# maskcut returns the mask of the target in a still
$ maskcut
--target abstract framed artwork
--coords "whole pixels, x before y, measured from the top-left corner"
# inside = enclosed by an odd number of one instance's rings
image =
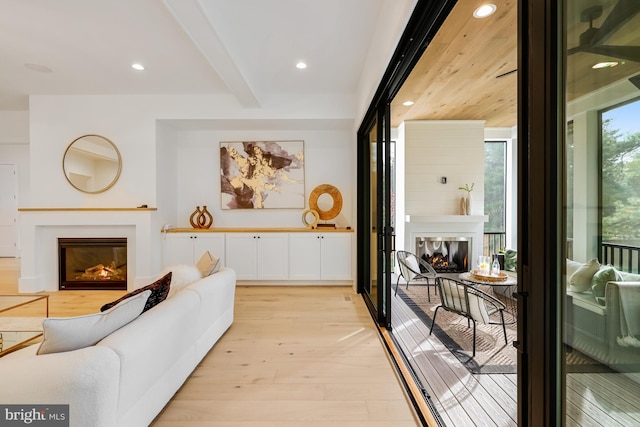
[[[227,209],[305,208],[304,141],[300,140],[292,141],[233,141],[220,143],[221,199],[221,208]]]

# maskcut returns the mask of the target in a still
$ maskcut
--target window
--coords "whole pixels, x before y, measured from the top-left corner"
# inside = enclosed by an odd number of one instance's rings
[[[640,168],[640,125],[637,119],[640,115],[640,98],[631,102],[616,106],[600,113],[600,127],[601,148],[600,152],[601,166],[601,233],[603,242],[611,242],[623,244],[630,246],[640,246]]]
[[[484,212],[488,217],[488,221],[485,225],[485,253],[495,253],[502,249],[505,249],[506,243],[506,175],[507,145],[506,141],[485,141],[484,203]]]

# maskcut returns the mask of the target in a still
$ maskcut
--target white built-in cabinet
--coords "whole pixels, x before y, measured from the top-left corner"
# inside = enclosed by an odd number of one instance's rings
[[[289,258],[288,233],[226,233],[226,266],[235,270],[238,280],[288,280]]]
[[[330,233],[290,233],[290,269],[289,280],[351,280],[351,233],[343,233],[334,232]]]
[[[163,234],[163,266],[197,262],[206,249],[221,260],[221,264],[234,269],[238,280],[344,281],[352,281],[352,232],[330,231],[255,231],[200,231],[188,229],[176,229]]]
[[[169,232],[162,235],[163,241],[163,267],[184,264],[195,264],[206,251],[209,251],[212,255],[220,260],[220,266],[225,265],[225,238],[224,234],[212,233],[173,233]]]

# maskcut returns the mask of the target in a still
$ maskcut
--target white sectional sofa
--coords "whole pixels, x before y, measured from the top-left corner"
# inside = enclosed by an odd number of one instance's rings
[[[565,310],[565,342],[571,348],[575,349],[597,361],[602,363],[619,372],[637,372],[640,361],[640,323],[640,275],[622,271],[608,265],[600,265],[596,258],[583,264],[567,260],[567,294]],[[639,382],[639,377],[635,375],[633,379]],[[582,275],[580,279],[575,279],[576,275]]]
[[[70,426],[84,427],[89,426],[137,427],[149,425],[168,402],[207,353],[233,322],[236,276],[232,269],[224,268],[218,272],[200,279],[165,300],[92,346],[71,351],[37,355],[37,344],[15,352],[0,359],[0,377],[4,385],[0,389],[0,401],[4,404],[70,404]]]

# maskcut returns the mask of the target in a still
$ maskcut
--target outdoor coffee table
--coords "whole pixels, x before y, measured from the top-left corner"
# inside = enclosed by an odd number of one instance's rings
[[[48,295],[0,295],[0,357],[12,351],[14,351],[24,346],[30,342],[42,336],[42,321],[43,317],[48,317]]]

